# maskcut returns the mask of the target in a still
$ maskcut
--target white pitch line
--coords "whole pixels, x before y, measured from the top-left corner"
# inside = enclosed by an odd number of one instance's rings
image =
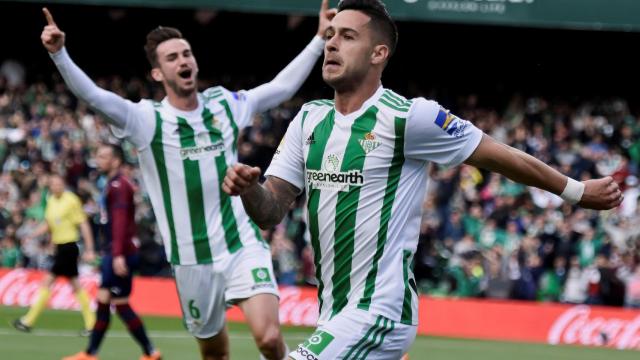
[[[22,336],[27,335],[39,337],[80,337],[79,331],[65,330],[41,329],[36,329],[29,333],[20,332],[10,329],[4,329],[0,328],[0,335],[5,336]],[[149,331],[150,337],[155,338],[180,339],[189,339],[194,338],[186,332],[170,331]],[[116,338],[128,338],[131,336],[128,332],[119,330],[107,331],[106,336]],[[285,339],[304,340],[308,338],[311,334],[303,333],[289,333],[284,335]],[[229,332],[229,339],[246,340],[253,340],[252,336],[243,335],[242,333],[234,332]]]

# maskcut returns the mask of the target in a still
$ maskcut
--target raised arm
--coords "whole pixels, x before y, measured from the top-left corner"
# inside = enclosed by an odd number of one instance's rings
[[[130,109],[134,108],[134,104],[111,92],[105,90],[97,86],[70,58],[64,46],[65,42],[65,33],[59,29],[48,9],[42,8],[47,21],[47,25],[44,27],[41,37],[43,45],[46,48],[68,87],[77,97],[87,102],[90,107],[106,115],[106,121],[119,128],[124,128],[129,114]]]
[[[286,181],[273,176],[268,176],[264,184],[257,183],[261,173],[260,168],[252,167],[238,163],[228,169],[222,188],[229,195],[241,197],[245,210],[252,220],[262,229],[267,229],[279,224],[289,210],[300,191],[297,187]]]
[[[610,177],[579,182],[566,176],[534,157],[521,151],[496,141],[489,136],[485,134],[474,152],[464,163],[502,174],[512,180],[529,186],[533,186],[561,196],[564,200],[582,207],[599,210],[607,210],[618,206],[624,198],[616,182]]]
[[[262,112],[274,107],[283,102],[289,99],[297,92],[309,75],[317,60],[323,54],[324,42],[323,38],[326,30],[336,13],[336,9],[329,9],[328,4],[328,0],[323,0],[319,14],[319,23],[317,35],[313,39],[301,53],[289,64],[271,81],[248,91],[247,92],[247,97],[253,104],[253,108],[254,112]]]

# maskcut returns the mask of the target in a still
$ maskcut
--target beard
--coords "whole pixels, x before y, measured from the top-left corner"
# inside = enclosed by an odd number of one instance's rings
[[[366,77],[367,71],[363,69],[360,71],[354,70],[350,72],[344,72],[338,76],[332,77],[327,77],[323,75],[323,79],[327,85],[333,88],[335,92],[342,93],[346,93],[355,91],[359,87],[365,77]]]
[[[194,86],[193,88],[187,89],[179,87],[176,81],[174,80],[167,80],[166,82],[168,87],[169,87],[180,97],[187,97],[191,95],[196,91],[196,87]]]

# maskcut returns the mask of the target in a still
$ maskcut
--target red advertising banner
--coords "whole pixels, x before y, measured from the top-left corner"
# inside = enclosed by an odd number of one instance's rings
[[[450,299],[439,299],[420,297],[420,312],[419,333],[430,335],[479,339],[536,342],[542,343],[613,347],[620,349],[640,349],[640,311],[618,308],[580,305],[576,306],[551,303]]]
[[[15,306],[29,306],[35,298],[44,274],[43,272],[18,269],[14,270],[0,268],[0,305]],[[68,282],[63,280],[57,280],[51,288],[51,295],[48,306],[54,309],[75,310],[79,309],[79,305]],[[91,275],[81,276],[79,280],[83,288],[87,290],[91,298],[94,299],[96,295],[99,281],[99,277],[96,273]]]
[[[163,316],[182,316],[174,280],[165,278],[135,277],[134,282],[131,303],[141,314]],[[317,311],[318,307],[316,289],[295,287],[280,287],[280,319],[282,323],[294,325],[315,326],[318,315]],[[43,272],[19,269],[13,270],[0,268],[0,305],[28,307],[34,299],[44,274]],[[63,279],[58,279],[52,288],[49,307],[54,309],[69,310],[78,310],[79,306],[68,282]],[[79,277],[82,286],[88,291],[90,298],[95,298],[99,284],[99,274],[87,274]],[[244,317],[238,307],[233,307],[228,311],[227,316],[230,321],[244,321]]]
[[[424,297],[420,298],[419,334],[426,335],[465,338],[595,346],[640,350],[640,310],[579,305],[577,306],[543,303],[437,298]],[[132,303],[139,312],[146,315],[181,316],[179,304],[173,279],[139,277],[135,279]],[[280,318],[282,324],[316,326],[318,304],[315,288],[281,287]],[[36,271],[0,269],[0,304],[10,306],[28,306],[34,298],[44,273]],[[78,305],[67,282],[61,279],[54,285],[49,306],[55,309],[77,309]],[[91,296],[95,297],[99,280],[98,275],[86,275],[79,278]],[[244,316],[235,306],[226,313],[230,321],[244,321]]]

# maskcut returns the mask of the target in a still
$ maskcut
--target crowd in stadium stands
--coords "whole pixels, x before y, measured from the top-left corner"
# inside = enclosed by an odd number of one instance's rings
[[[583,180],[611,174],[625,193],[624,203],[616,210],[608,212],[586,211],[566,204],[557,196],[524,186],[466,165],[454,168],[429,167],[430,176],[418,249],[415,259],[416,284],[423,293],[439,296],[477,297],[582,303],[640,307],[640,212],[639,208],[640,126],[623,99],[578,103],[514,96],[505,109],[481,108],[477,96],[466,96],[450,109],[497,139],[539,158],[574,178]],[[93,156],[97,143],[115,141],[101,118],[69,94],[59,81],[52,86],[37,82],[28,84],[20,77],[3,76],[0,72],[0,266],[8,267],[46,268],[50,260],[50,247],[45,238],[23,241],[42,219],[47,192],[47,175],[52,172],[63,174],[72,190],[82,198],[85,210],[96,225],[98,220],[98,200],[105,181],[95,170]],[[280,284],[314,284],[313,259],[305,226],[302,198],[283,223],[265,234],[271,244],[274,263]],[[239,148],[240,160],[265,169],[287,126],[305,100],[297,98],[278,108],[255,117],[255,125],[243,134]],[[145,188],[136,165],[135,149],[123,143],[130,165],[124,169],[137,183],[137,218],[142,261],[141,275],[170,275]],[[115,77],[98,81],[100,85],[131,99],[162,96],[140,79],[127,81]]]

